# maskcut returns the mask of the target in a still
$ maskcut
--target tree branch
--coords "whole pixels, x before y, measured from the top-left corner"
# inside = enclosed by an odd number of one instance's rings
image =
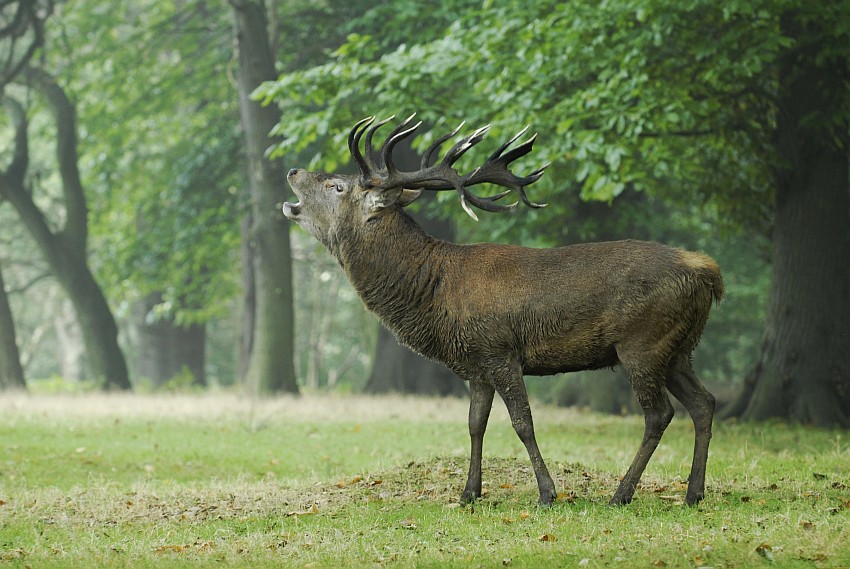
[[[51,107],[55,118],[57,131],[56,154],[63,190],[66,212],[66,223],[62,233],[73,242],[73,248],[82,251],[86,250],[88,231],[87,219],[88,211],[85,194],[80,177],[78,162],[76,116],[75,108],[63,90],[51,76],[42,70],[30,67],[23,71],[26,83],[42,94]]]
[[[11,119],[15,129],[15,141],[12,160],[6,170],[6,174],[10,184],[17,186],[23,186],[25,176],[29,161],[28,142],[28,125],[25,112],[21,104],[16,100],[9,97],[3,97],[3,105],[7,113]]]

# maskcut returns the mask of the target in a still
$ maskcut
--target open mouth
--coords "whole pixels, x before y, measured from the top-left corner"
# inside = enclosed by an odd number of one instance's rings
[[[286,202],[283,205],[283,213],[286,218],[296,220],[301,212],[302,205],[300,201],[296,203]]]

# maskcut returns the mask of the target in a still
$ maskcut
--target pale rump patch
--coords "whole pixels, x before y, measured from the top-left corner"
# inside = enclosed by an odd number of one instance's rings
[[[716,262],[709,256],[702,253],[693,252],[684,250],[679,250],[679,257],[683,263],[695,270],[707,270],[712,272],[719,273],[719,268]]]

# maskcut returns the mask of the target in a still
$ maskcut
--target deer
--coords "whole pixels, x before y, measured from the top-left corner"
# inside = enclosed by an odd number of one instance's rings
[[[419,171],[398,170],[393,159],[393,149],[422,125],[411,115],[389,133],[378,150],[372,145],[376,131],[395,117],[377,121],[373,115],[357,122],[348,134],[348,148],[360,174],[346,175],[292,168],[286,176],[297,201],[283,203],[283,214],[320,241],[336,259],[365,305],[402,343],[423,356],[441,362],[469,383],[468,431],[471,440],[469,470],[459,502],[466,504],[482,497],[482,445],[496,392],[504,402],[515,432],[527,450],[543,507],[553,504],[559,495],[538,447],[524,377],[622,366],[644,415],[644,435],[636,454],[609,503],[613,505],[630,504],[644,470],[674,414],[668,391],[684,406],[694,423],[694,449],[685,502],[693,506],[704,498],[706,466],[716,399],[694,374],[691,358],[713,306],[725,294],[720,269],[710,256],[654,242],[631,240],[586,243],[550,248],[533,248],[496,243],[453,244],[427,235],[404,209],[426,192],[457,191],[463,210],[477,220],[472,207],[492,213],[511,210],[520,202],[533,209],[547,205],[530,201],[524,188],[540,179],[549,163],[522,177],[511,172],[511,163],[530,152],[537,135],[511,148],[528,127],[499,146],[481,165],[462,175],[454,165],[489,132],[489,124],[463,137],[435,161],[433,155],[465,125],[435,139],[422,155]],[[505,189],[490,197],[472,193],[469,187],[485,182]],[[519,197],[512,205],[497,202],[510,193]]]

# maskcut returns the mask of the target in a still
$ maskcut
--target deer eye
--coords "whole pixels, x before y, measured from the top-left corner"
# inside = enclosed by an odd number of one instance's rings
[[[338,183],[330,182],[329,181],[326,185],[327,188],[339,194],[339,193],[343,193],[344,189],[342,185]]]

